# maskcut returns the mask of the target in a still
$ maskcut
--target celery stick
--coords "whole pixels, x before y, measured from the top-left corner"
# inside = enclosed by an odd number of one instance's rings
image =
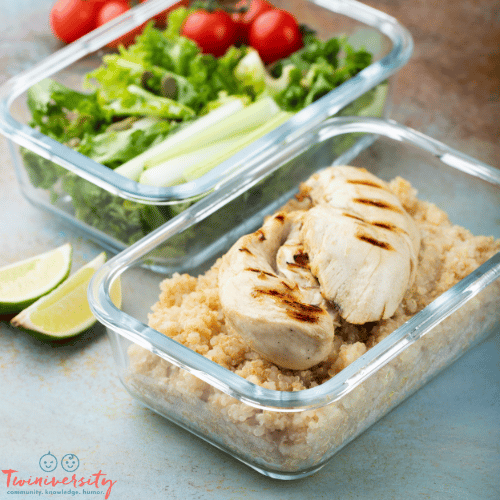
[[[174,185],[197,178],[210,170],[262,136],[273,130],[291,117],[292,113],[280,112],[277,116],[273,117],[269,122],[248,133],[236,136],[229,140],[219,142],[190,152],[168,160],[163,163],[144,171],[140,178],[140,182],[146,184],[161,187]]]
[[[183,175],[184,171],[188,165],[195,164],[206,161],[212,157],[224,151],[238,143],[242,135],[230,140],[219,142],[176,157],[166,161],[156,166],[143,171],[140,177],[139,182],[143,184],[161,187],[166,186],[172,186],[183,182]]]
[[[178,141],[174,146],[170,145],[161,153],[145,161],[145,169],[151,168],[179,155],[187,153],[195,149],[201,148],[240,134],[249,132],[262,125],[274,116],[280,113],[280,108],[271,97],[266,96],[235,113],[213,124],[212,128],[207,128],[181,141]]]
[[[172,147],[184,141],[190,141],[199,133],[211,127],[215,124],[227,117],[243,109],[244,105],[241,99],[237,98],[197,119],[172,135],[168,137],[160,143],[118,167],[114,171],[134,181],[138,181],[141,174],[144,169],[144,165],[147,160]]]
[[[270,132],[289,119],[294,114],[287,112],[281,112],[268,122],[251,132],[243,136],[234,144],[229,146],[217,153],[211,158],[196,163],[184,170],[184,181],[190,181],[195,180],[208,172],[224,161],[231,157],[239,151],[248,146],[261,137]]]

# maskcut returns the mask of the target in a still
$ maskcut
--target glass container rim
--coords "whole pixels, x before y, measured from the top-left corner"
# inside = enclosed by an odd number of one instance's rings
[[[225,182],[223,191],[210,194],[176,217],[109,260],[92,278],[88,291],[89,304],[93,313],[102,324],[174,364],[182,368],[227,394],[254,407],[275,411],[304,411],[324,406],[341,398],[382,367],[476,295],[500,277],[500,252],[440,296],[338,374],[319,386],[294,392],[286,392],[259,387],[186,347],[121,311],[112,303],[109,293],[112,284],[123,272],[139,263],[141,258],[161,243],[211,214],[284,163],[291,152],[284,149],[273,164],[265,164],[258,172],[246,169]],[[500,171],[468,156],[436,140],[391,120],[347,117],[330,119],[303,136],[298,147],[290,149],[293,154],[327,138],[353,132],[375,134],[425,150],[453,169],[459,170],[490,183],[500,190]]]

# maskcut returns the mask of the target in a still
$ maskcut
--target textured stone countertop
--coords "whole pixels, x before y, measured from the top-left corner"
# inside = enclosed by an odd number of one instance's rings
[[[190,500],[316,499],[367,500],[500,500],[500,332],[497,332],[354,441],[311,478],[283,483],[262,476],[139,405],[124,391],[116,374],[108,339],[100,326],[75,344],[56,348],[46,346],[10,326],[6,318],[0,318],[0,470],[16,469],[20,478],[44,476],[39,466],[40,457],[50,451],[58,459],[71,452],[80,457],[79,473],[87,478],[99,471],[115,483],[109,499]],[[368,4],[395,17],[411,31],[415,44],[413,57],[398,75],[393,118],[489,164],[500,168],[500,3],[496,0],[416,0],[412,1],[366,0]],[[53,216],[29,204],[20,192],[6,139],[0,138],[0,266],[40,253],[68,241],[73,244],[75,269],[102,250]],[[47,19],[52,0],[0,0],[0,84],[61,47],[51,34]],[[12,498],[54,498],[42,490],[41,495],[10,495],[6,474],[0,472],[0,500]],[[56,498],[73,498],[74,489]],[[79,498],[97,498],[80,490]],[[62,490],[61,485],[47,490]]]
[[[451,0],[436,1],[428,0],[417,0],[410,2],[391,0],[370,0],[365,3],[395,17],[411,32],[415,46],[412,58],[401,70],[398,75],[393,118],[403,124],[412,127],[491,165],[500,168],[500,4],[494,0],[466,0],[458,2]]]

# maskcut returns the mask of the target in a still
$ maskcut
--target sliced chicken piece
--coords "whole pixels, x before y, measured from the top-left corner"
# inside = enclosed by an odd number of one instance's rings
[[[334,322],[327,310],[318,303],[323,300],[318,290],[316,280],[303,269],[298,273],[290,273],[291,265],[284,275],[279,274],[276,262],[278,250],[287,240],[290,234],[294,237],[298,211],[290,214],[280,213],[267,219],[260,231],[241,237],[223,258],[219,271],[219,294],[222,307],[228,326],[240,334],[251,347],[265,358],[284,368],[295,369],[307,369],[319,363],[327,357],[332,347],[334,332]],[[282,254],[281,269],[291,256],[297,262],[293,256]]]
[[[419,232],[414,221],[407,213],[397,198],[382,181],[365,170],[347,166],[327,168],[311,177],[302,187],[302,195],[307,194],[314,206],[303,216],[303,229],[299,236],[309,256],[311,271],[320,283],[322,294],[337,305],[341,316],[348,322],[359,324],[388,318],[393,315],[405,292],[414,281],[420,242]]]
[[[361,220],[356,213],[327,205],[318,205],[307,212],[304,216],[301,234],[305,250],[309,256],[311,273],[318,279],[324,297],[335,304],[341,316],[349,323],[361,324],[391,317],[400,303],[407,289],[413,272],[412,268],[408,243],[398,232],[372,225]]]
[[[369,172],[365,169],[348,166],[337,166],[323,169],[309,178],[301,187],[301,196],[310,198],[313,206],[321,204],[326,204],[336,207],[348,209],[352,211],[365,221],[377,226],[394,230],[409,238],[413,249],[412,256],[417,257],[420,246],[420,237],[418,229],[412,217],[406,212],[398,199],[385,182]]]

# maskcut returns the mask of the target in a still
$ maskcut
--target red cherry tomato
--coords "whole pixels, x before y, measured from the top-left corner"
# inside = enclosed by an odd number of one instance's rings
[[[239,12],[234,13],[232,17],[237,26],[237,33],[238,43],[247,44],[250,27],[254,20],[261,14],[275,8],[265,0],[241,0],[233,7],[237,10],[248,6],[246,12],[237,13]]]
[[[211,12],[204,10],[196,10],[189,15],[184,22],[181,31],[181,35],[194,41],[200,48],[203,53],[210,53],[217,57],[222,56],[230,46],[234,44],[236,40],[236,26],[232,18],[227,12],[219,10]]]
[[[122,14],[126,12],[131,8],[127,0],[110,0],[103,4],[102,7],[98,10],[96,20],[96,26],[99,27],[103,25]],[[106,45],[111,48],[116,48],[120,45],[128,46],[135,41],[135,37],[143,31],[145,24],[144,24],[137,27]]]
[[[303,46],[302,37],[299,27],[294,17],[289,12],[277,9],[273,9],[265,12],[258,16],[251,25],[249,35],[249,39],[250,45],[258,51],[261,58],[265,64],[269,64],[277,60],[288,56],[299,49]]]
[[[50,11],[49,20],[52,31],[57,38],[67,43],[70,43],[90,32],[95,28],[96,15],[102,1],[98,0],[57,0]]]
[[[188,6],[190,0],[182,0],[177,3],[153,17],[158,25],[162,27],[166,25],[166,21],[169,12],[181,6]],[[144,3],[148,1],[149,0],[140,0],[140,3]]]

